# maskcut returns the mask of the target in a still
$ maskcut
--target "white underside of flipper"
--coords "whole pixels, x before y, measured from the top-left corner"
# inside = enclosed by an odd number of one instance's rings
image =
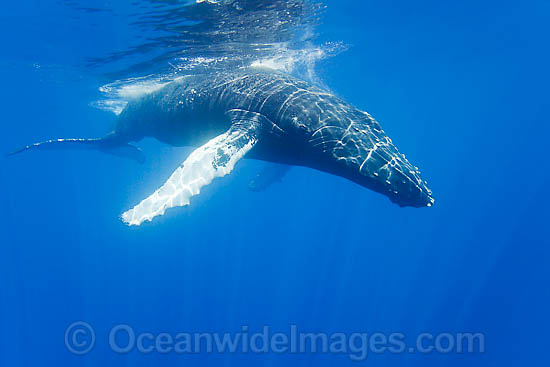
[[[240,123],[233,124],[227,132],[214,138],[204,145],[192,152],[189,156],[171,176],[164,185],[132,209],[122,214],[121,218],[127,225],[139,225],[146,221],[151,221],[154,217],[163,215],[168,208],[189,205],[191,197],[199,194],[202,187],[211,183],[214,178],[222,177],[230,173],[236,164],[258,141],[259,130],[258,123],[248,120],[246,124]]]

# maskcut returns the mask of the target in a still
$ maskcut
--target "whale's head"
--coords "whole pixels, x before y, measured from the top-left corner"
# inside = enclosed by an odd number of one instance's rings
[[[381,128],[377,121],[365,113],[361,113],[348,120],[350,125],[327,125],[315,131],[311,137],[310,142],[317,152],[324,156],[324,163],[319,169],[347,178],[365,187],[385,195],[393,202],[402,207],[431,207],[434,203],[432,192],[428,187],[426,181],[421,178],[419,170],[406,159],[405,155],[401,154],[390,139]]]
[[[432,192],[428,187],[427,182],[422,179],[418,168],[413,166],[404,156],[396,151],[392,153],[379,148],[370,155],[371,162],[362,163],[359,167],[359,176],[357,182],[364,186],[372,189],[387,196],[393,202],[402,207],[431,207],[434,203]]]
[[[421,178],[419,170],[408,161],[405,157],[396,150],[385,147],[380,146],[373,148],[367,153],[356,157],[345,164],[345,171],[342,175],[363,186],[387,196],[394,203],[402,207],[431,207],[434,203],[432,192],[428,187],[426,182]]]

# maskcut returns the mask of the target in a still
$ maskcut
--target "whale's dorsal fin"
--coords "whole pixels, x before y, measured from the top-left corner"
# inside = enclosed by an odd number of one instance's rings
[[[139,225],[146,221],[150,221],[155,217],[164,214],[166,209],[174,207],[188,205],[191,197],[199,194],[202,187],[211,183],[214,178],[225,176],[233,170],[234,166],[258,141],[262,123],[260,119],[261,115],[241,111],[234,114],[228,113],[232,119],[233,123],[228,131],[214,138],[202,146],[193,151],[184,162],[180,165],[163,186],[132,209],[122,214],[122,220],[129,225]]]

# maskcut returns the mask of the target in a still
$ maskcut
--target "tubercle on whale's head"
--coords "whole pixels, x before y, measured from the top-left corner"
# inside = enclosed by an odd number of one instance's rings
[[[424,182],[419,186],[415,185],[411,186],[411,190],[407,192],[402,192],[400,196],[399,193],[392,195],[392,192],[388,195],[391,201],[395,203],[401,207],[413,207],[417,208],[426,207],[432,207],[435,202],[431,191]]]
[[[360,183],[365,186],[385,195],[394,203],[402,207],[413,207],[417,208],[428,207],[432,207],[435,202],[432,192],[428,187],[426,181],[416,182],[407,178],[399,173],[394,173],[394,177],[380,181],[378,180],[376,176],[367,178],[368,182]]]

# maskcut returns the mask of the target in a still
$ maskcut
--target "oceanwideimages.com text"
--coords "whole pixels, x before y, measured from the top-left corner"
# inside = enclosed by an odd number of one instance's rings
[[[253,330],[248,326],[243,326],[236,332],[180,332],[176,333],[141,331],[127,324],[118,324],[110,329],[101,342],[105,342],[113,353],[124,354],[135,352],[146,354],[158,353],[163,354],[222,354],[226,353],[259,354],[324,354],[347,355],[352,361],[365,361],[370,354],[404,354],[430,354],[434,353],[443,354],[485,353],[485,337],[483,333],[475,332],[447,333],[421,333],[411,338],[403,333],[369,333],[361,332],[347,333],[305,332],[299,329],[297,325],[290,325],[286,331],[276,331],[267,325],[259,330]],[[94,328],[86,322],[78,321],[68,327],[65,334],[65,345],[72,354],[83,355],[92,352],[98,341]]]

